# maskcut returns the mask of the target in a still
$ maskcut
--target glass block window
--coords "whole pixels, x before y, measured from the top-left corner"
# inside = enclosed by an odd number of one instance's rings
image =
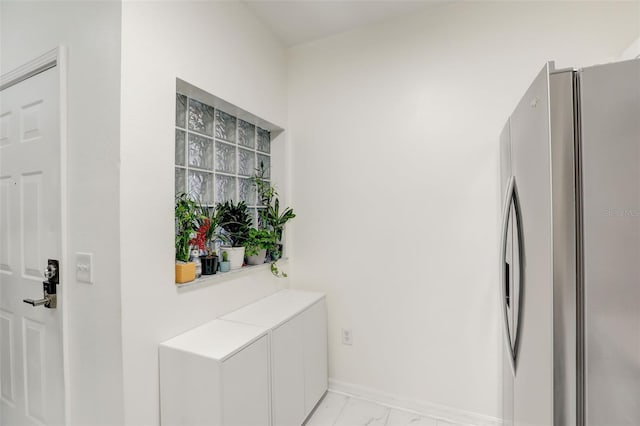
[[[271,137],[270,132],[224,111],[178,93],[176,98],[175,149],[175,194],[185,192],[204,205],[210,206],[228,200],[245,201],[256,224],[259,206],[251,176],[256,174],[256,169],[262,164],[265,170],[265,175],[269,180],[271,159],[270,150]]]

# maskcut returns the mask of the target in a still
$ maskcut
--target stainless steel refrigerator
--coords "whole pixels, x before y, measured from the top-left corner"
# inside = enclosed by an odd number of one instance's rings
[[[503,205],[500,269],[500,290],[504,324],[503,411],[506,425],[603,426],[640,426],[640,59],[579,69],[555,69],[553,62],[545,65],[510,116],[500,138]]]

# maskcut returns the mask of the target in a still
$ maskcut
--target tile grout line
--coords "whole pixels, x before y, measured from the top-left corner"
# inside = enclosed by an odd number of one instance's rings
[[[387,408],[387,416],[386,418],[383,426],[388,426],[389,419],[391,416],[391,409],[388,407],[384,407]]]
[[[385,407],[386,411],[386,417],[383,426],[387,426],[391,413],[391,409],[389,407]]]

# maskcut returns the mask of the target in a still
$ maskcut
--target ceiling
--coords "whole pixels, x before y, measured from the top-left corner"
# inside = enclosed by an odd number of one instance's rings
[[[361,26],[408,14],[437,2],[432,0],[326,0],[244,0],[251,10],[268,26],[285,45],[289,47],[351,30]]]

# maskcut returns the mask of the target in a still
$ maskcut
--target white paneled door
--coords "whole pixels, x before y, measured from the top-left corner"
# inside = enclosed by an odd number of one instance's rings
[[[43,299],[43,272],[49,259],[61,260],[62,250],[61,132],[60,107],[60,68],[55,55],[48,64],[42,61],[29,72],[7,84],[7,75],[2,76],[2,84],[9,87],[0,89],[0,425],[63,425],[65,421],[65,390],[64,386],[61,291],[64,281],[57,286],[58,294],[56,309],[26,304],[23,299]]]

